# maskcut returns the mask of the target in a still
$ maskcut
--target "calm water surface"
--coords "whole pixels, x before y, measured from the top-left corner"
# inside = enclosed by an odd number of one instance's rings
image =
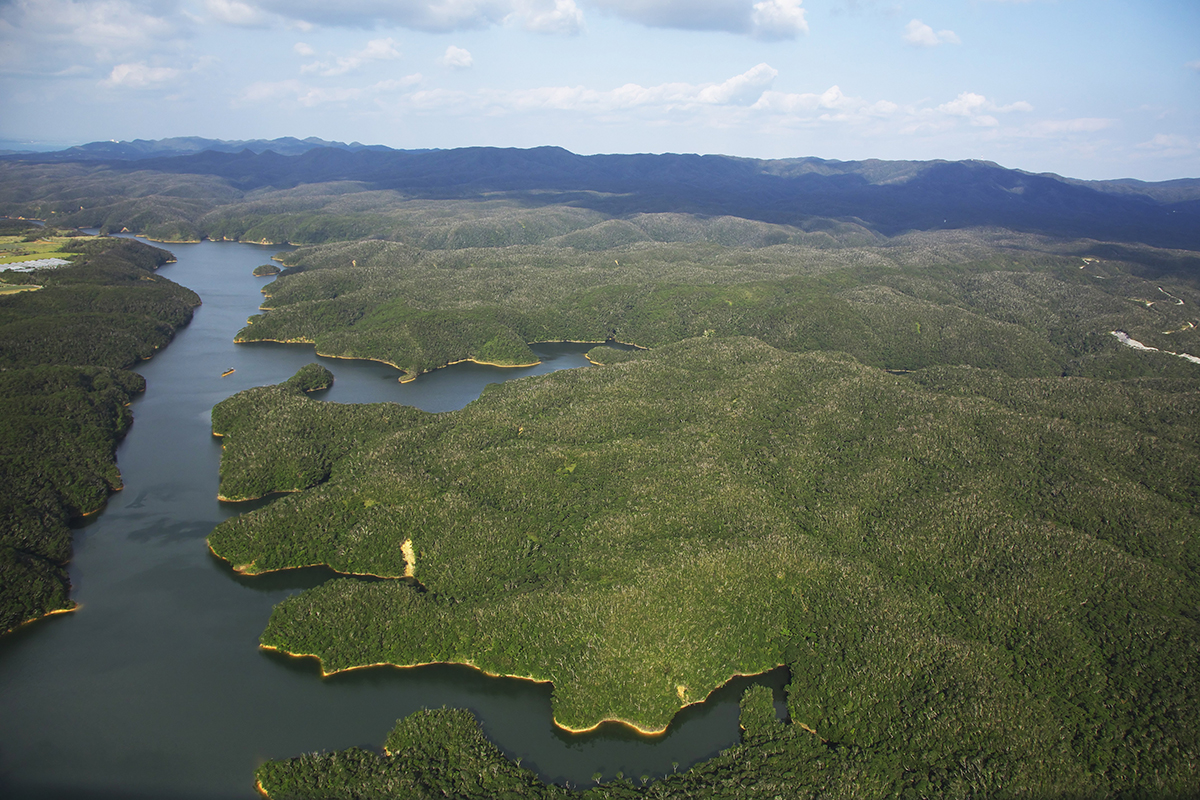
[[[316,358],[310,346],[264,344],[234,345],[231,339],[257,309],[264,280],[250,273],[280,248],[207,242],[169,247],[179,259],[160,273],[200,293],[204,304],[166,350],[137,367],[149,386],[133,404],[135,422],[117,455],[126,488],[77,530],[71,576],[79,611],[42,620],[0,639],[0,796],[7,798],[78,797],[253,798],[252,773],[261,761],[356,745],[378,748],[397,719],[423,707],[469,707],[480,717],[486,734],[507,753],[549,780],[585,786],[594,774],[661,775],[715,754],[738,740],[737,697],[748,682],[739,680],[703,705],[684,710],[665,736],[648,739],[615,725],[584,736],[569,736],[552,725],[549,686],[488,677],[464,667],[370,668],[322,679],[315,661],[262,652],[256,644],[274,603],[332,577],[327,570],[311,569],[249,578],[237,575],[207,551],[204,538],[218,522],[264,503],[229,504],[216,501],[220,443],[211,436],[210,409],[235,391],[285,380],[306,363],[318,360],[335,373],[334,387],[313,396],[336,402],[399,402],[436,412],[462,408],[488,383],[587,365],[582,345],[538,345],[543,364],[523,370],[459,364],[400,385],[397,370],[378,363]],[[785,677],[777,672],[765,679],[779,690]]]

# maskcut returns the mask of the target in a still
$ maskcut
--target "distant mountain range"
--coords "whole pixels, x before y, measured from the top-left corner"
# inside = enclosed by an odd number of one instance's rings
[[[734,216],[793,226],[818,217],[851,220],[890,236],[910,230],[993,226],[1054,235],[1147,243],[1162,247],[1200,249],[1200,178],[1153,183],[1133,180],[1085,181],[1008,169],[987,161],[839,161],[810,158],[764,160],[713,155],[646,154],[581,156],[557,147],[518,149],[478,147],[443,150],[408,150],[306,139],[227,141],[187,137],[154,141],[98,142],[53,153],[7,155],[0,159],[42,163],[71,162],[104,163],[114,169],[217,176],[242,191],[341,181],[360,182],[364,189],[389,189],[424,198],[457,198],[499,193],[533,204],[566,202],[611,213],[672,212]]]
[[[99,141],[51,152],[9,151],[3,155],[33,157],[40,161],[133,160],[190,155],[206,151],[236,153],[248,150],[254,153],[261,153],[268,150],[281,155],[297,155],[316,148],[331,148],[350,151],[365,150],[391,150],[383,145],[364,145],[356,141],[349,144],[312,137],[301,140],[293,137],[284,137],[271,140],[225,140],[196,137],[174,137],[157,140]]]

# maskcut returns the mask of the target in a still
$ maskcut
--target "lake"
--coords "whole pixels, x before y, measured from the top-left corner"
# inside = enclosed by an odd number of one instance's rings
[[[660,775],[711,756],[739,740],[737,699],[749,681],[743,678],[720,690],[707,703],[684,710],[662,737],[646,738],[616,724],[576,737],[552,725],[549,687],[512,679],[488,678],[466,667],[372,668],[321,678],[316,661],[263,652],[256,643],[276,602],[333,576],[327,569],[306,569],[255,577],[240,576],[208,552],[204,539],[218,522],[271,501],[231,504],[216,501],[221,444],[211,436],[211,406],[239,390],[284,381],[303,365],[318,360],[336,375],[332,389],[312,395],[333,402],[399,402],[436,412],[462,408],[492,382],[587,365],[584,345],[536,345],[542,364],[520,370],[463,363],[399,384],[397,369],[371,362],[316,358],[308,345],[233,344],[232,339],[261,301],[260,289],[271,279],[253,278],[251,270],[281,248],[237,243],[169,244],[179,261],[161,268],[161,274],[198,292],[204,303],[167,348],[135,369],[147,379],[147,391],[133,402],[134,424],[117,453],[125,488],[111,497],[106,509],[78,526],[70,574],[79,611],[44,619],[0,638],[0,795],[9,798],[254,798],[253,770],[263,761],[355,745],[378,748],[397,719],[423,707],[466,707],[477,713],[490,740],[547,780],[589,785],[593,774]],[[785,674],[777,670],[761,680],[781,694]]]

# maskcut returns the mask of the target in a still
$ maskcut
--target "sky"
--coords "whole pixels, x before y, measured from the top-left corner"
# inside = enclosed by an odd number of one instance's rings
[[[835,159],[986,159],[1008,167],[1088,179],[1200,177],[1200,0],[355,0],[0,0],[0,149],[49,149],[92,141],[197,136],[230,140],[296,136],[406,148],[561,146],[577,153],[687,152],[770,158],[813,156]]]

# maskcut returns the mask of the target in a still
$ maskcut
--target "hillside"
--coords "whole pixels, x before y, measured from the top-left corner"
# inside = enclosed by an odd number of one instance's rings
[[[739,219],[645,214],[563,235],[588,247],[545,244],[434,249],[376,239],[297,249],[242,337],[314,340],[320,352],[388,360],[414,373],[478,353],[488,343],[560,338],[629,341],[650,351],[594,353],[602,367],[497,385],[462,411],[434,415],[388,404],[343,407],[307,400],[298,386],[260,387],[216,406],[213,430],[225,437],[220,490],[226,498],[291,493],[216,528],[208,540],[214,552],[248,575],[321,562],[346,575],[279,604],[261,638],[263,647],[318,657],[327,673],[371,664],[451,661],[552,682],[556,722],[577,730],[611,717],[653,731],[733,675],[789,666],[789,721],[676,779],[595,787],[596,797],[731,796],[784,781],[795,796],[992,796],[1000,787],[1043,796],[1185,795],[1195,789],[1196,684],[1186,666],[1200,651],[1197,395],[1200,373],[1193,252],[985,230],[927,232],[883,239],[860,228],[824,235]],[[272,764],[259,773],[276,797],[308,797],[313,780],[343,780],[349,797],[400,784],[487,798],[486,784],[462,783],[431,753],[421,763],[351,751]],[[446,734],[434,718],[417,717],[401,726],[450,738],[448,759],[477,753],[469,723]],[[496,766],[517,796],[555,796],[509,766]]]
[[[535,341],[629,342],[638,350],[593,350],[597,366],[495,385],[462,410],[433,415],[393,403],[340,406],[306,396],[329,376],[314,364],[286,383],[247,390],[213,407],[213,432],[223,438],[219,496],[234,501],[287,493],[214,528],[208,546],[252,583],[260,573],[324,564],[341,574],[278,603],[259,640],[264,648],[319,659],[323,671],[447,661],[552,683],[554,720],[575,731],[612,718],[653,733],[735,675],[788,667],[788,720],[775,721],[761,691],[743,699],[744,743],[679,775],[593,787],[593,796],[1185,797],[1199,792],[1200,688],[1193,673],[1200,650],[1200,212],[1193,183],[1082,182],[976,162],[761,160],[685,155],[578,156],[557,148],[400,151],[315,147],[293,156],[266,149],[155,156],[140,159],[0,159],[0,210],[164,238],[300,243],[235,341],[310,342],[320,354],[388,361],[409,379],[461,360],[524,364]],[[382,754],[356,749],[264,764],[257,779],[271,797],[562,796],[490,748],[466,712],[420,713],[398,723]]]
[[[79,236],[77,232],[4,221],[0,241],[10,246],[44,245],[66,265],[5,274],[4,287],[33,289],[0,296],[0,414],[5,422],[0,438],[0,480],[6,488],[0,503],[0,633],[48,613],[74,608],[66,568],[72,549],[70,520],[102,509],[110,492],[122,487],[115,461],[115,447],[133,419],[127,407],[131,397],[145,389],[141,377],[124,369],[165,347],[177,329],[189,321],[199,296],[153,273],[171,257],[168,252],[134,241]]]
[[[1007,169],[988,162],[836,162],[810,158],[767,161],[732,157],[665,154],[578,156],[560,148],[403,151],[374,148],[316,147],[288,156],[271,149],[225,152],[212,148],[193,154],[154,157],[154,147],[138,150],[149,157],[129,160],[128,145],[118,158],[94,159],[107,148],[101,143],[84,155],[58,154],[7,156],[0,160],[0,212],[42,218],[54,213],[73,225],[124,228],[173,241],[222,235],[206,217],[214,208],[251,201],[264,192],[285,193],[303,186],[309,212],[327,206],[354,184],[353,192],[398,192],[389,207],[402,206],[405,200],[505,199],[527,210],[552,205],[586,209],[616,219],[639,213],[678,213],[734,217],[802,228],[823,220],[861,225],[887,237],[910,231],[994,226],[1055,236],[1096,238],[1177,248],[1200,248],[1200,211],[1192,184],[1089,183]],[[292,224],[276,231],[273,241],[297,243],[362,238],[366,230],[327,232],[319,239]],[[238,208],[232,216],[246,217],[250,210]],[[290,145],[277,148],[291,154],[299,148]]]

